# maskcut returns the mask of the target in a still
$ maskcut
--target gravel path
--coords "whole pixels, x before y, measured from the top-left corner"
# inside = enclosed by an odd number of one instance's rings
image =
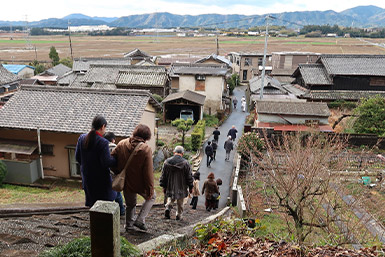
[[[26,257],[37,256],[44,250],[57,245],[64,244],[75,238],[90,235],[89,220],[89,212],[63,215],[56,214],[44,215],[36,215],[31,217],[9,218],[4,218],[0,219],[0,256],[9,257]],[[121,235],[127,238],[130,243],[137,244],[141,243],[166,233],[177,232],[187,226],[195,223],[215,213],[205,211],[203,206],[198,206],[197,210],[191,210],[190,206],[186,204],[183,219],[179,221],[175,221],[175,211],[172,212],[170,221],[164,218],[164,208],[161,206],[154,206],[146,220],[149,231],[143,232],[138,230],[127,233],[124,229],[125,219],[121,218]]]

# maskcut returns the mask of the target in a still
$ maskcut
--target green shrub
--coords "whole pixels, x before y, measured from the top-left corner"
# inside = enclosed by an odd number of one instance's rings
[[[48,250],[44,251],[39,257],[60,257],[64,256],[71,257],[91,257],[91,241],[90,237],[85,237],[83,238],[78,238],[73,240],[67,244],[62,246],[58,246]],[[132,244],[128,242],[126,238],[121,237],[121,257],[133,257],[142,255],[139,249],[138,249]]]
[[[191,142],[192,150],[196,151],[200,148],[202,141],[201,134],[199,133],[194,132],[192,133],[191,134]]]
[[[205,114],[203,116],[204,121],[205,119],[206,125],[206,126],[210,127],[214,127],[218,126],[219,121],[217,117],[215,115],[211,115]]]
[[[152,94],[153,98],[158,102],[160,103],[164,100],[163,99],[160,95],[156,94]]]
[[[5,164],[0,160],[0,186],[1,186],[7,174],[7,169]]]
[[[352,109],[356,108],[357,106],[358,105],[354,102],[347,101],[341,100],[338,100],[328,103],[328,107],[333,109],[337,108]]]

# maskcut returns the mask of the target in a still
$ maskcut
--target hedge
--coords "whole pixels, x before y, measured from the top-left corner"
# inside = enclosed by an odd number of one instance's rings
[[[203,120],[199,120],[195,126],[192,133],[191,134],[191,141],[192,149],[195,151],[197,151],[200,147],[205,136],[205,121]]]

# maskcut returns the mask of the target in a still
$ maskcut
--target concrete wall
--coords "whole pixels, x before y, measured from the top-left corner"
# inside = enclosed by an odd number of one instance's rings
[[[319,120],[320,124],[325,124],[323,125],[329,124],[328,122],[328,118],[324,117],[325,118],[310,116],[300,116],[280,115],[285,118],[284,119],[277,115],[267,114],[262,114],[258,113],[258,122],[274,123],[289,124],[288,121],[292,124],[305,124],[305,120]]]
[[[195,76],[191,75],[184,75],[180,76],[179,83],[179,91],[190,90],[195,91],[198,93],[202,94],[206,96],[205,103],[203,108],[205,113],[209,113],[211,107],[211,114],[215,114],[217,111],[222,109],[222,95],[226,82],[224,77],[210,76],[206,76],[205,85],[205,91],[196,91],[195,88]]]

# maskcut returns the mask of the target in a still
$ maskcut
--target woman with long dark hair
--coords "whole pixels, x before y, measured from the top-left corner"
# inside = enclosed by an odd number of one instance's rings
[[[91,207],[98,200],[113,201],[116,197],[116,192],[112,190],[111,183],[111,179],[109,167],[115,166],[116,162],[115,158],[111,156],[109,148],[109,141],[102,137],[106,130],[107,122],[103,116],[97,114],[92,121],[92,128],[89,133],[80,135],[76,148],[75,156],[77,161],[80,165],[81,168],[82,182],[86,200],[85,205]]]

